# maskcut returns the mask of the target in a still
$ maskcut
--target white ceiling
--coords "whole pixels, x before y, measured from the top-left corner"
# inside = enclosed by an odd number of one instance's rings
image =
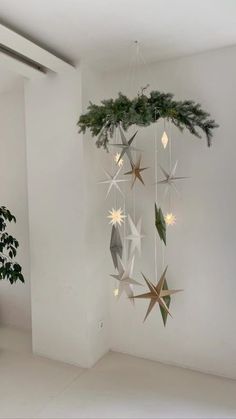
[[[129,64],[132,50],[132,43],[136,38],[140,41],[145,59],[150,62],[197,53],[203,51],[236,44],[236,0],[0,0],[0,14],[2,22],[17,30],[24,35],[75,63],[82,59],[89,62],[101,70],[108,70],[123,67]]]

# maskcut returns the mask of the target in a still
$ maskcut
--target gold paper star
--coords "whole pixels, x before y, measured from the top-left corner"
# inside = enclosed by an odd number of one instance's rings
[[[119,158],[121,157],[121,154],[120,153],[116,153],[114,156],[114,159],[115,163],[119,166],[117,167],[122,167],[124,162],[123,158]]]
[[[176,216],[172,213],[168,213],[164,216],[166,224],[169,226],[169,225],[172,226],[176,223]]]
[[[133,179],[131,187],[132,189],[137,178],[140,180],[143,185],[144,185],[144,182],[141,175],[141,172],[147,169],[148,169],[148,167],[142,168],[140,168],[141,160],[141,155],[140,155],[136,163],[136,164],[131,163],[131,166],[132,170],[128,172],[125,173],[125,175],[132,175]]]
[[[150,299],[149,307],[148,308],[144,321],[146,320],[151,311],[157,302],[159,304],[160,308],[164,309],[165,313],[170,315],[171,316],[169,309],[165,301],[164,300],[165,297],[168,297],[178,292],[183,291],[181,290],[171,290],[165,289],[163,288],[166,281],[166,275],[167,267],[166,267],[161,277],[156,286],[142,274],[143,277],[149,289],[149,292],[144,294],[138,295],[130,298]]]
[[[126,215],[122,214],[123,212],[124,211],[120,208],[117,210],[113,208],[109,211],[109,215],[106,217],[111,219],[110,220],[109,224],[116,225],[118,223],[121,227],[121,223],[124,222],[124,218],[126,218]]]

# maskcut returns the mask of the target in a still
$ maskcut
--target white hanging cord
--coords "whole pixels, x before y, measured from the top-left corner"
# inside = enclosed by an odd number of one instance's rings
[[[171,173],[172,167],[172,128],[170,123],[169,126],[169,142],[168,146],[169,154],[169,170]],[[169,211],[171,214],[172,210],[172,202],[171,187],[169,187]]]
[[[157,174],[157,145],[158,137],[157,122],[154,126],[155,128],[155,132],[154,139],[155,143],[154,148],[155,156],[155,160],[154,164],[155,168],[155,202],[157,206],[158,204],[157,200],[158,198],[158,193]],[[155,266],[155,278],[157,278],[157,233],[155,228],[154,244],[154,248],[155,256],[154,260]]]

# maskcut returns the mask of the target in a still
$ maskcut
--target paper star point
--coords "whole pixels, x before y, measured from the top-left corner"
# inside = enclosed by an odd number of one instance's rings
[[[155,225],[160,238],[164,243],[166,246],[166,223],[161,207],[159,208],[157,208],[156,202],[155,204]]]
[[[123,214],[123,210],[121,208],[117,209],[112,208],[112,210],[109,210],[109,215],[106,217],[110,219],[109,225],[110,224],[114,225],[119,224],[121,227],[121,225],[126,217],[127,216]]]
[[[124,163],[124,161],[122,157],[121,159],[121,154],[117,152],[114,156],[114,159],[115,163],[119,166],[117,167],[122,167]]]
[[[141,217],[139,220],[137,224],[135,226],[135,224],[130,216],[131,215],[128,215],[128,219],[131,233],[127,237],[126,235],[126,240],[130,240],[131,241],[130,250],[130,254],[133,254],[137,248],[139,255],[141,255],[141,239],[145,236],[141,234],[141,226],[142,222]]]

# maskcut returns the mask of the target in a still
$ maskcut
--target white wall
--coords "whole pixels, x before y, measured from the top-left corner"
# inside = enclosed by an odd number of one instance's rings
[[[7,206],[17,219],[17,224],[11,225],[9,229],[14,237],[16,237],[20,245],[17,258],[20,264],[22,265],[25,278],[25,284],[19,283],[11,285],[6,281],[0,281],[0,323],[25,328],[31,328],[30,291],[29,250],[29,239],[28,218],[27,195],[26,160],[24,99],[23,81],[18,80],[13,89],[9,91],[0,94],[0,124],[1,130],[0,167],[0,176],[1,180],[0,197],[1,205]]]
[[[93,255],[93,239],[91,230],[89,206],[90,199],[87,184],[83,143],[83,137],[79,135],[76,125],[82,106],[81,71],[76,70],[62,76],[50,75],[39,81],[26,82],[25,88],[29,202],[30,237],[31,245],[32,301],[33,347],[35,352],[51,358],[87,367],[91,365],[108,350],[107,329],[99,330],[98,323],[105,315],[108,299],[104,297],[96,271],[93,267],[98,255]]]
[[[181,199],[173,197],[175,211],[177,218],[177,225],[168,231],[168,245],[165,254],[165,264],[169,265],[168,273],[169,287],[174,288],[184,288],[184,292],[172,298],[171,309],[174,319],[168,318],[167,328],[163,327],[159,310],[155,308],[144,325],[143,320],[147,307],[147,301],[137,301],[134,309],[124,296],[117,302],[112,293],[113,281],[109,278],[112,268],[111,260],[101,268],[111,286],[111,349],[151,359],[184,366],[236,378],[235,352],[236,348],[236,331],[234,320],[236,316],[235,245],[236,227],[234,221],[236,209],[235,188],[236,169],[235,160],[235,129],[234,125],[236,106],[236,48],[228,48],[204,54],[158,64],[143,68],[138,74],[139,87],[151,83],[152,88],[174,93],[177,99],[189,98],[200,102],[204,108],[210,112],[221,127],[214,132],[213,148],[208,149],[204,138],[200,140],[193,137],[187,132],[181,133],[173,127],[173,160],[179,159],[178,175],[191,176],[188,181],[180,183]],[[146,235],[141,259],[136,261],[136,279],[141,280],[140,269],[154,281],[154,237],[155,231],[153,215],[154,199],[153,176],[154,162],[153,155],[154,127],[147,129],[140,129],[138,144],[144,150],[144,165],[151,168],[144,175],[147,186],[138,185],[136,191],[137,214],[143,215],[144,231]],[[126,85],[127,71],[105,75],[100,87],[100,99],[114,97],[120,90],[133,95],[136,89],[131,89],[132,84]],[[103,237],[104,254],[108,255],[110,231],[107,227]],[[104,215],[110,207],[111,202],[104,202],[105,193],[101,194],[99,204],[104,206]],[[159,246],[158,259],[158,274],[162,269],[162,254]],[[159,154],[162,165],[168,160],[159,146]],[[107,164],[110,157],[101,152],[101,163]],[[164,124],[160,122],[158,130],[160,139]],[[98,224],[104,222],[102,218],[98,220],[98,214],[94,212]],[[97,247],[102,242],[97,241]]]

